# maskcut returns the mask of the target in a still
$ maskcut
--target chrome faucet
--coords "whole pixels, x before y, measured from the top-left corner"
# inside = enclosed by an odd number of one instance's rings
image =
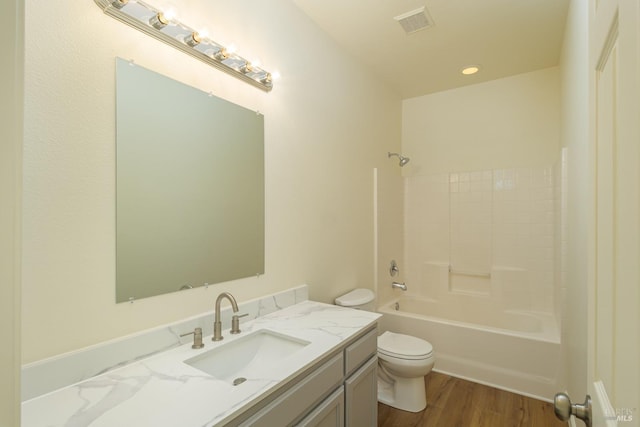
[[[404,291],[407,291],[407,286],[404,284],[406,283],[392,282],[392,288],[396,289],[400,289]]]
[[[237,303],[235,299],[231,294],[227,292],[223,292],[217,297],[215,305],[215,310],[214,333],[211,341],[219,341],[224,338],[221,332],[222,328],[221,315],[221,309],[220,307],[222,299],[226,298],[230,301],[234,313],[238,313],[238,307]],[[239,319],[240,315],[233,315],[232,322],[232,328],[230,332],[233,334],[236,334],[240,332],[239,325]]]

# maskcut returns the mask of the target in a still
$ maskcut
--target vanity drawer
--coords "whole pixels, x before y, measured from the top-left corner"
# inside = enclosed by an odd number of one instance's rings
[[[241,426],[261,426],[268,427],[289,425],[297,418],[306,413],[316,404],[330,392],[334,390],[343,381],[343,355],[339,353],[328,361],[312,372],[302,380],[241,424]]]
[[[374,328],[345,349],[345,376],[349,375],[365,362],[372,356],[377,354],[377,328]]]

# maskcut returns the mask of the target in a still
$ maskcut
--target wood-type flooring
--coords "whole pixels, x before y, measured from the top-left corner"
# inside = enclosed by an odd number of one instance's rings
[[[426,378],[427,396],[427,408],[419,413],[406,412],[378,403],[378,427],[566,427],[568,424],[557,419],[554,414],[553,404],[453,377],[432,371]]]

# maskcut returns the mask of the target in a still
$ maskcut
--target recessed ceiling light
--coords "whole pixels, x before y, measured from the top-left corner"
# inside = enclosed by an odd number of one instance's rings
[[[474,65],[475,66],[470,66],[464,67],[461,71],[462,74],[467,75],[471,75],[476,73],[479,71],[479,67]]]

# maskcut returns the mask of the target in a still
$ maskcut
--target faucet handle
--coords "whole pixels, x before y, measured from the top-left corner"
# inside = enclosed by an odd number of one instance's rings
[[[180,335],[180,337],[188,336],[193,334],[194,336],[194,341],[192,345],[193,350],[194,349],[199,349],[204,347],[204,344],[202,338],[202,328],[198,327],[191,332],[183,334]]]
[[[239,327],[239,318],[242,317],[248,316],[249,313],[245,313],[240,315],[234,314],[232,317],[232,325],[230,333],[233,334],[239,334],[241,331]]]

